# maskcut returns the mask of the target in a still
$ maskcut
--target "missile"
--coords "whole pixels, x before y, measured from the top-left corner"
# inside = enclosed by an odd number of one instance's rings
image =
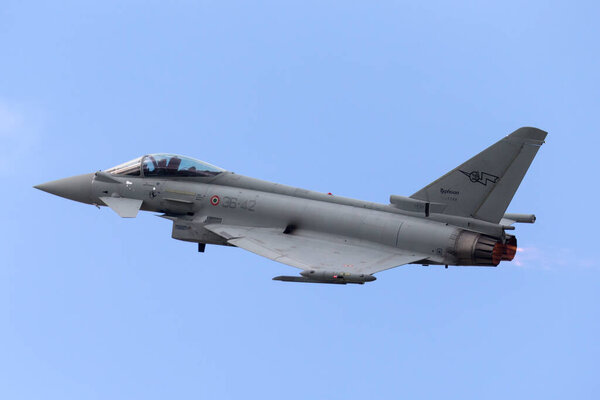
[[[376,278],[369,274],[354,274],[347,272],[335,272],[323,271],[307,270],[300,273],[301,276],[278,276],[273,278],[273,280],[292,282],[322,283],[337,284],[346,284],[350,283],[355,284],[362,284],[376,280]]]

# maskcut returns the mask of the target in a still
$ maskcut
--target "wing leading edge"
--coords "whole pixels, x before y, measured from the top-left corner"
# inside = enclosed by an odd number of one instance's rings
[[[425,259],[426,255],[403,251],[399,249],[391,247],[368,242],[361,242],[338,236],[318,233],[310,231],[296,230],[291,234],[287,234],[277,228],[258,228],[212,224],[205,228],[227,240],[229,244],[233,245],[278,262],[302,269],[301,276],[280,276],[272,279],[286,281],[320,283],[362,283],[376,280],[371,274],[398,266]]]

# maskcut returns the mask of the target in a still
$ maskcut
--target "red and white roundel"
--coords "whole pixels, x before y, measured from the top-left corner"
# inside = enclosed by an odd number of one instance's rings
[[[219,196],[215,195],[214,195],[210,198],[210,202],[213,206],[217,206],[220,202],[220,200]]]

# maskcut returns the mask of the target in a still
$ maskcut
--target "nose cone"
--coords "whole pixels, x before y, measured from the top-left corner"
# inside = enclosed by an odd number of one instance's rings
[[[92,181],[95,173],[90,173],[57,180],[48,182],[34,186],[34,188],[62,197],[72,200],[90,204],[94,202],[92,194]]]

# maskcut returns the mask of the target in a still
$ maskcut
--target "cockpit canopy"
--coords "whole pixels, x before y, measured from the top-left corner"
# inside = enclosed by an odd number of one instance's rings
[[[178,154],[154,154],[146,155],[108,169],[106,172],[116,175],[155,177],[209,177],[217,175],[225,171],[220,168],[202,161],[180,155]]]

